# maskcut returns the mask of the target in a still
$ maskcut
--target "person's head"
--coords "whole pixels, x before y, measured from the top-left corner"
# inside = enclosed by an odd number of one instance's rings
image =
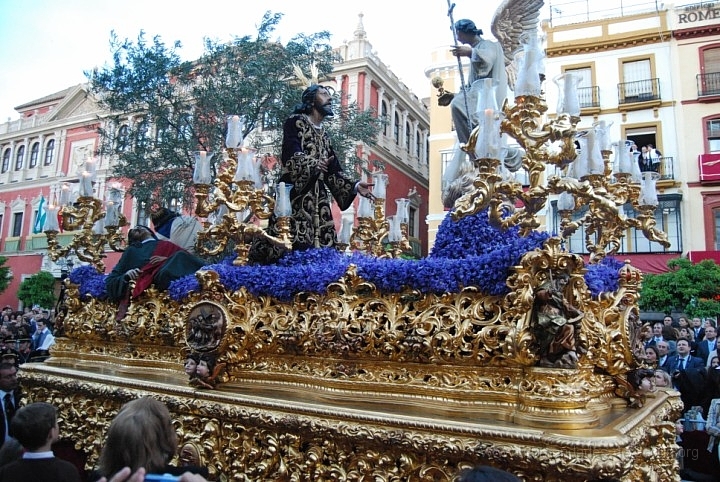
[[[678,324],[680,328],[685,327],[689,327],[690,325],[688,320],[687,317],[683,316],[680,316],[678,319]]]
[[[686,326],[679,329],[678,333],[680,338],[686,338],[692,341],[694,338],[694,334],[693,330],[689,327]]]
[[[646,153],[648,150],[647,146],[642,146],[642,148],[641,148],[643,153]]]
[[[295,107],[294,113],[299,114],[311,114],[316,111],[322,118],[334,115],[332,108],[332,93],[328,87],[317,84],[313,84],[304,90],[301,99],[301,103]]]
[[[16,389],[18,385],[17,374],[17,369],[13,363],[3,362],[0,365],[0,390],[7,392],[10,392]]]
[[[40,318],[36,319],[37,330],[38,332],[42,332],[46,327],[46,320],[43,318]]]
[[[36,402],[28,405],[19,409],[13,417],[10,426],[10,435],[16,439],[27,451],[36,451],[47,444],[55,442],[59,439],[59,430],[57,420],[57,415],[55,407],[47,403],[41,402]]]
[[[672,325],[674,321],[672,317],[673,316],[666,315],[663,320],[663,324],[666,326],[672,326]]]
[[[705,327],[705,339],[712,341],[713,340],[717,337],[717,331],[715,327],[711,325],[709,325]]]
[[[700,318],[696,317],[692,319],[692,327],[697,328],[701,327],[702,323],[702,321]]]
[[[454,25],[456,35],[458,42],[468,44],[473,43],[476,37],[482,35],[483,33],[481,29],[477,29],[475,24],[472,20],[466,19],[461,19],[456,21]]]
[[[131,244],[138,243],[150,238],[154,238],[155,236],[153,232],[146,226],[142,225],[138,225],[128,231],[128,243]]]
[[[645,350],[645,359],[650,362],[655,363],[660,358],[659,353],[656,347],[654,346],[648,346]]]
[[[478,466],[473,468],[464,470],[459,477],[458,482],[518,482],[521,480],[511,473],[488,466]]]
[[[653,335],[656,336],[662,336],[662,334],[664,326],[665,326],[663,322],[658,321],[653,324]]]
[[[714,356],[711,360],[710,365],[711,368],[717,368],[719,365],[720,367],[720,359],[718,356]]]
[[[676,352],[677,352],[679,356],[685,356],[689,354],[690,350],[690,345],[689,340],[682,338],[676,341]]]
[[[14,438],[9,438],[0,448],[0,467],[8,464],[11,462],[21,459],[23,455],[24,449],[21,443]]]
[[[654,376],[653,380],[656,387],[672,387],[672,380],[669,373],[662,369],[658,369],[654,371]]]
[[[160,473],[175,454],[177,450],[177,435],[173,427],[170,414],[166,406],[158,400],[148,397],[144,397],[129,402],[123,406],[111,423],[108,431],[106,440],[99,459],[99,472],[105,476],[111,476],[126,466],[131,468],[133,472],[143,466],[148,473]]]
[[[158,230],[166,224],[176,218],[180,216],[178,213],[164,207],[159,207],[158,209],[151,213],[151,220],[155,229]]]
[[[655,369],[636,369],[638,370],[633,370],[628,373],[628,382],[637,390],[643,392],[647,392],[652,390],[653,386],[653,381],[655,374]]]
[[[669,345],[667,341],[661,341],[654,344],[657,349],[659,356],[660,357],[665,356],[668,354],[669,350]]]

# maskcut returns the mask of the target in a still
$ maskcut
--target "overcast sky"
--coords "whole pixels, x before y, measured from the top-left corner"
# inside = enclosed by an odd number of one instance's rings
[[[345,0],[338,2],[313,2],[293,0],[172,0],[0,0],[0,122],[17,118],[14,107],[86,81],[83,72],[105,64],[110,59],[109,40],[112,29],[122,38],[136,39],[139,32],[144,30],[148,39],[158,34],[167,46],[180,39],[183,46],[180,52],[184,59],[196,58],[203,50],[203,37],[229,41],[234,35],[252,35],[266,10],[284,14],[275,35],[284,44],[297,33],[311,34],[326,29],[332,34],[331,43],[336,46],[352,38],[360,12],[370,42],[380,58],[420,98],[430,95],[431,87],[423,72],[430,62],[430,52],[434,47],[453,44],[447,0]],[[470,18],[490,36],[490,22],[500,0],[457,0],[453,19]]]

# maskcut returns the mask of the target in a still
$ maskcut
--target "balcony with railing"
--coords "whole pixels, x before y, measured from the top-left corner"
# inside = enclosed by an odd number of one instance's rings
[[[600,110],[599,87],[597,86],[590,87],[585,87],[577,88],[580,106],[580,107],[585,115],[591,114]]]
[[[660,86],[658,78],[630,82],[618,83],[618,103],[621,108],[626,109],[630,108],[630,110],[643,108],[654,107],[660,104]],[[631,104],[637,104],[634,106]]]
[[[712,72],[714,73],[698,74],[697,77],[698,98],[709,97],[720,97],[720,72]]]

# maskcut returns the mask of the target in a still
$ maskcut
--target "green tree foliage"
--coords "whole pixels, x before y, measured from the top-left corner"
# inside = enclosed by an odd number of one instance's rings
[[[4,292],[8,287],[13,278],[11,274],[10,267],[6,266],[7,261],[8,259],[6,257],[0,256],[0,292]]]
[[[302,89],[293,70],[296,64],[310,77],[311,66],[316,67],[319,80],[325,79],[339,60],[330,45],[328,32],[296,36],[285,46],[270,38],[283,15],[266,12],[255,36],[237,37],[229,43],[205,39],[205,52],[193,62],[183,61],[179,54],[180,42],[167,47],[158,36],[148,43],[142,31],[136,42],[111,36],[112,65],[88,73],[90,91],[110,114],[109,121],[99,132],[101,140],[99,152],[114,158],[113,176],[129,183],[129,194],[140,201],[153,201],[165,205],[180,198],[187,207],[193,203],[192,189],[193,151],[223,152],[227,115],[239,115],[243,121],[243,135],[247,136],[261,126],[263,134],[250,136],[244,144],[260,149],[261,153],[279,156],[281,135],[277,130],[299,101]],[[337,104],[342,106],[328,130],[340,159],[353,172],[357,172],[356,147],[359,141],[372,145],[383,124],[372,112],[364,112],[340,98]],[[213,160],[215,170],[223,160],[223,154],[217,154]]]
[[[675,310],[683,312],[691,317],[717,317],[720,313],[720,267],[713,260],[705,260],[695,264],[683,258],[669,260],[668,267],[672,270],[667,273],[655,275],[650,274],[645,276],[640,294],[639,305],[642,310],[669,313]]]
[[[56,280],[51,273],[45,271],[41,271],[26,279],[20,284],[17,295],[18,299],[22,301],[25,306],[32,306],[36,304],[47,309],[55,305],[56,299],[54,292]]]

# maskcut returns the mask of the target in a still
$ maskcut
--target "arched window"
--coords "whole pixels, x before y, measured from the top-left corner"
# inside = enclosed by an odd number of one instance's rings
[[[11,150],[9,148],[4,151],[4,152],[2,160],[2,165],[1,172],[4,173],[8,171],[9,167],[10,158],[11,154]]]
[[[389,134],[389,126],[388,111],[387,104],[384,100],[382,103],[381,112],[381,116],[384,123],[383,134],[386,138]]]
[[[15,170],[17,171],[22,169],[24,164],[25,148],[25,146],[20,146],[17,151],[16,158]]]
[[[32,145],[31,149],[31,153],[29,163],[29,168],[34,168],[38,165],[39,150],[40,144],[37,142]]]
[[[119,151],[124,151],[128,149],[129,145],[129,127],[126,125],[122,125],[118,132],[116,148]]]
[[[400,118],[397,112],[396,111],[394,118],[394,135],[395,143],[399,145],[400,143]]]
[[[56,140],[52,139],[47,142],[46,147],[44,161],[44,165],[47,166],[51,165],[53,163],[54,157],[55,141]]]
[[[411,147],[412,143],[411,140],[412,136],[411,125],[409,122],[406,122],[405,129],[406,130],[405,135],[405,146],[408,152],[411,152]]]

